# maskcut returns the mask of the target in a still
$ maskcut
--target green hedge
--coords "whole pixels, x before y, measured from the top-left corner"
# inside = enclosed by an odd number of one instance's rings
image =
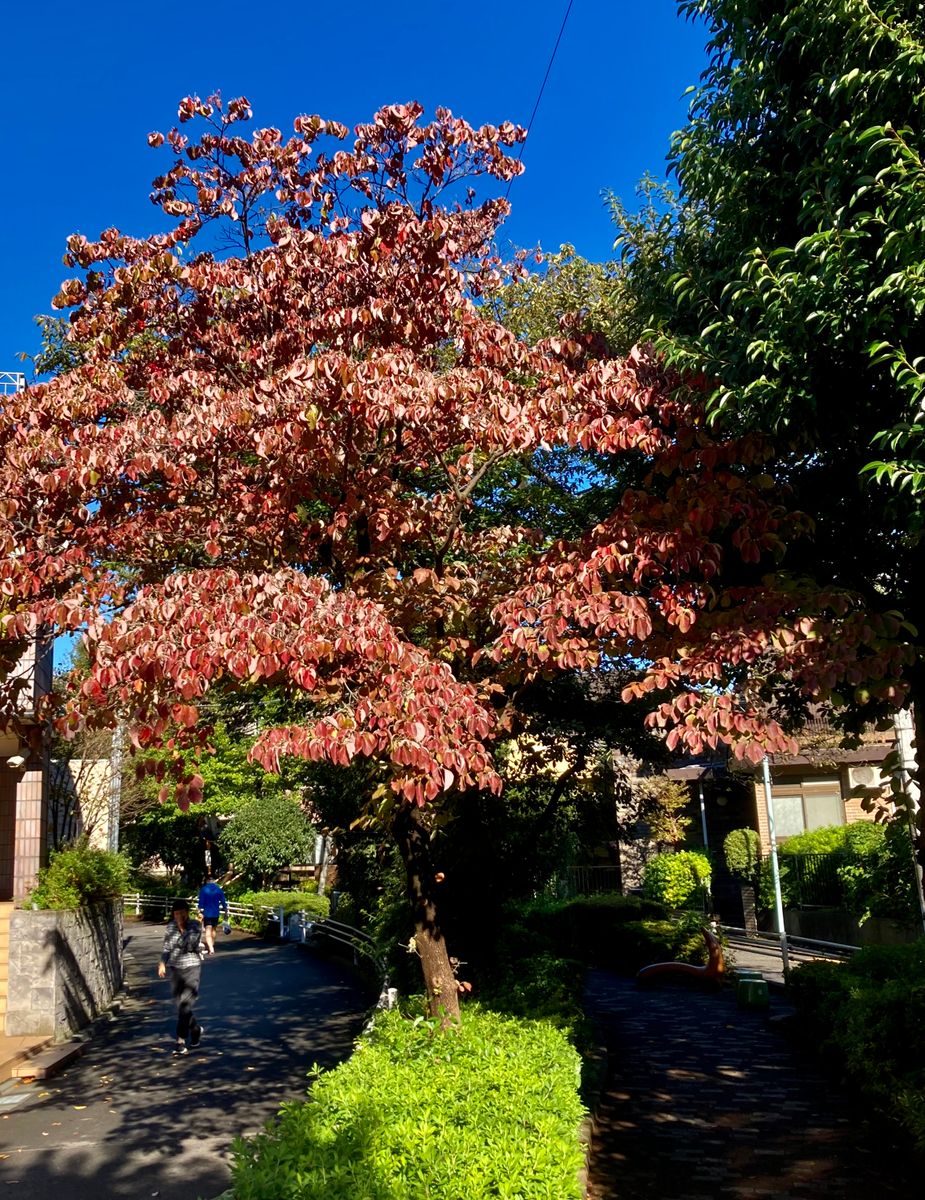
[[[562,1034],[546,1024],[518,1022],[468,1006],[461,1026],[440,1034],[430,1022],[405,1020],[397,1011],[381,1014],[350,1060],[314,1081],[307,1102],[285,1104],[280,1117],[255,1139],[235,1142],[233,1176],[234,1200],[474,1200],[578,1200],[581,1194],[578,1173],[583,1161],[577,1134],[582,1111],[577,1094],[579,1058]]]
[[[39,871],[36,885],[29,894],[27,904],[40,909],[71,910],[121,896],[127,884],[130,868],[125,856],[110,851],[93,849],[84,843],[80,843],[51,854],[49,865]]]
[[[275,910],[283,908],[287,917],[304,910],[308,914],[314,917],[326,917],[329,912],[329,900],[327,896],[318,896],[315,892],[269,891],[253,891],[241,893],[233,898],[236,903],[247,904],[260,908],[268,906]],[[232,917],[232,923],[237,927],[261,934],[266,934],[272,923],[270,913],[262,913],[257,918]]]
[[[711,863],[704,854],[694,851],[679,851],[659,854],[650,859],[644,868],[643,883],[643,894],[646,898],[663,904],[672,909],[682,909],[693,903],[702,906],[709,891],[711,871]]]
[[[795,968],[789,984],[801,1018],[800,1027],[810,1045],[820,1046],[825,1057],[879,1110],[899,1120],[910,1131],[919,1150],[925,1151],[925,940],[907,946],[867,948],[857,953],[847,964],[809,963]]]

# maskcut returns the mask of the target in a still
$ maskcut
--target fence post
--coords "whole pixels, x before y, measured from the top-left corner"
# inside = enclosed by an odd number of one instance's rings
[[[285,916],[285,906],[281,906],[277,909],[280,932],[280,940],[285,940],[287,936],[288,931],[286,927]]]
[[[142,913],[141,912],[140,893],[136,893],[135,902],[135,915],[138,916]]]

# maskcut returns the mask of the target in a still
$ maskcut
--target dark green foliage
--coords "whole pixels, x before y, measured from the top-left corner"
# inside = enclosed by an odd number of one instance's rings
[[[761,859],[760,839],[758,833],[750,828],[741,828],[729,832],[724,840],[723,846],[726,865],[730,873],[736,878],[747,883],[753,882],[757,877],[760,869]]]
[[[314,851],[314,831],[308,818],[296,799],[281,793],[271,793],[258,799],[252,799],[236,808],[233,818],[222,830],[220,842],[223,851],[235,873],[251,886],[260,887],[271,881],[274,875],[289,865],[311,862]]]
[[[441,1035],[430,1022],[407,1020],[397,1012],[382,1014],[349,1061],[314,1081],[308,1102],[288,1104],[266,1133],[249,1142],[236,1141],[233,1179],[235,1200],[407,1200],[411,1197],[529,1200],[578,1200],[581,1194],[578,1177],[582,1159],[577,1133],[582,1113],[577,1093],[578,1056],[559,1032],[544,1024],[515,1022],[470,1006],[464,1024]]]
[[[919,1149],[925,1151],[925,940],[908,946],[870,948],[859,952],[846,964],[817,963],[802,965],[792,973],[790,987],[801,1017],[801,1027],[807,1042],[818,1047],[845,1078],[881,1111],[902,1122],[912,1135]]]
[[[920,412],[925,386],[925,168],[925,9],[907,0],[798,0],[774,5],[763,0],[682,0],[681,11],[703,18],[709,32],[710,65],[694,98],[690,118],[671,143],[670,162],[680,193],[636,218],[615,207],[632,310],[672,364],[706,383],[714,416],[732,430],[751,428],[776,438],[777,455],[768,472],[790,488],[792,508],[812,514],[815,536],[788,548],[784,566],[790,572],[860,593],[873,610],[898,609],[910,622],[899,634],[918,644],[925,625],[922,590],[918,582],[925,517],[925,426]],[[887,712],[864,687],[835,698],[840,720],[851,731]],[[800,722],[801,697],[752,676],[752,692],[768,703],[787,702],[786,718]],[[906,676],[916,693],[923,675],[917,665]],[[876,484],[866,467],[881,458]]]
[[[206,873],[204,832],[212,814],[199,806],[194,810],[183,813],[173,800],[153,807],[122,830],[122,839],[125,852],[134,866],[138,867],[157,858],[166,869],[171,890],[198,887]],[[219,851],[212,862],[216,870],[221,869],[222,859]]]
[[[603,966],[629,975],[651,962],[669,960],[704,961],[704,945],[697,916],[691,921],[670,921],[663,906],[648,900],[620,895],[583,897],[567,900],[541,899],[507,907],[493,936],[488,941],[482,969],[476,979],[477,995],[492,1007],[524,1017],[537,1013],[573,1029],[580,1018],[580,993],[584,966]]]
[[[913,862],[912,837],[907,827],[894,824],[882,828],[883,836],[878,839],[848,837],[846,845],[846,860],[838,866],[838,874],[843,890],[847,909],[864,920],[871,916],[889,918],[909,923],[917,921],[919,917],[918,891]],[[860,830],[861,825],[849,826],[849,830]]]
[[[36,887],[29,894],[27,903],[41,909],[72,909],[121,896],[127,886],[130,868],[126,858],[121,854],[91,848],[82,842],[52,854],[48,866],[39,871]]]
[[[708,893],[712,865],[704,854],[694,851],[680,851],[655,855],[646,865],[643,880],[643,893],[647,898],[658,902],[672,909],[679,909],[692,906],[703,907]]]

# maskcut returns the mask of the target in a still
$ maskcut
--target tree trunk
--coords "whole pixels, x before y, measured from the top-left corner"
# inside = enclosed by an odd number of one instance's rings
[[[438,918],[435,894],[437,883],[430,853],[430,835],[422,819],[421,811],[415,805],[403,804],[394,820],[393,831],[406,868],[408,893],[413,912],[415,949],[420,958],[429,1015],[441,1018],[443,1028],[459,1019],[460,1011],[457,983]]]

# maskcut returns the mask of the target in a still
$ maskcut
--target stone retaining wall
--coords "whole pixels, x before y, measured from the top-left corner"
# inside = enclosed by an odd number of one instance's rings
[[[52,1035],[62,1040],[85,1025],[105,1009],[121,986],[123,975],[123,921],[121,900],[73,911],[17,909],[11,913],[8,994],[5,1030],[8,1036]]]

